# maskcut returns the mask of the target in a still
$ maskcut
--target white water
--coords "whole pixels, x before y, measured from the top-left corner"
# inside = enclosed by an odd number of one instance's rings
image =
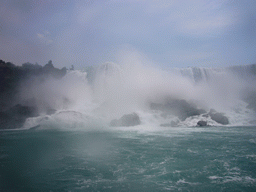
[[[27,119],[24,128],[28,128],[40,125],[49,126],[56,125],[69,127],[73,128],[96,124],[104,126],[108,125],[112,119],[119,118],[123,115],[135,112],[139,115],[142,125],[151,126],[158,126],[162,123],[167,123],[173,120],[177,120],[176,116],[170,116],[164,119],[159,112],[150,110],[149,103],[162,103],[166,98],[179,99],[184,99],[187,101],[193,101],[199,108],[203,108],[207,111],[212,108],[219,112],[225,113],[229,120],[229,126],[240,125],[251,125],[256,118],[253,110],[246,108],[248,104],[241,100],[249,91],[256,91],[255,76],[249,71],[251,70],[248,66],[244,66],[233,68],[221,68],[217,69],[205,68],[196,68],[172,69],[165,71],[151,65],[146,64],[142,59],[134,58],[122,59],[119,64],[113,63],[106,63],[100,66],[93,68],[89,73],[80,71],[69,71],[66,76],[59,80],[47,79],[44,81],[35,80],[24,83],[21,94],[24,100],[32,100],[40,110],[41,116]],[[195,126],[199,120],[206,120],[209,125],[219,126],[219,124],[207,117],[201,115],[187,118],[186,120],[179,123],[179,126]],[[57,110],[54,114],[50,115],[45,114],[47,109],[53,109]]]

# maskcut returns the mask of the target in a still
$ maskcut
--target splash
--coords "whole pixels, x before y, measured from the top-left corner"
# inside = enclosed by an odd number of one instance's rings
[[[34,118],[29,118],[24,125],[26,127],[31,127],[41,124],[47,124],[50,122],[63,122],[70,125],[70,122],[82,126],[81,124],[87,125],[88,119],[92,122],[101,122],[107,126],[111,120],[120,118],[124,115],[129,114],[136,113],[140,118],[142,125],[167,125],[178,126],[196,126],[198,121],[206,121],[210,125],[220,125],[220,122],[214,120],[212,111],[229,119],[229,125],[249,125],[255,123],[255,112],[253,111],[255,98],[254,95],[256,91],[255,83],[255,65],[224,68],[188,68],[163,70],[149,62],[138,54],[130,53],[128,54],[123,54],[118,63],[108,62],[96,67],[92,67],[85,71],[69,71],[66,76],[61,79],[47,79],[43,81],[35,80],[24,83],[21,94],[24,100],[33,100],[34,104],[40,109],[41,116]],[[53,110],[53,114],[46,113],[51,109]]]

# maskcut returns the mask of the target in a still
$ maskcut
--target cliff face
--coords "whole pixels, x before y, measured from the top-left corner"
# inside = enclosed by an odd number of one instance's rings
[[[61,69],[55,68],[50,60],[45,66],[41,66],[37,64],[25,63],[21,66],[17,66],[11,63],[0,60],[0,118],[0,129],[1,127],[1,122],[6,122],[3,124],[10,124],[9,128],[16,128],[16,126],[11,126],[12,123],[8,121],[13,121],[13,116],[17,117],[17,110],[13,113],[14,105],[20,109],[26,108],[28,106],[23,106],[17,105],[22,100],[19,96],[19,87],[22,82],[34,78],[39,78],[43,80],[48,78],[52,78],[59,79],[66,75],[67,70],[65,67]],[[18,116],[22,118],[18,118],[18,121],[23,122],[23,117],[28,117],[32,114],[24,114],[22,110]],[[16,125],[21,125],[20,122]],[[34,111],[32,115],[35,115]]]

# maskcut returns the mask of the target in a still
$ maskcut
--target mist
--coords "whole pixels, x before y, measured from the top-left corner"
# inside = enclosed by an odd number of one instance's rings
[[[255,86],[247,80],[255,82],[254,75],[250,73],[250,69],[245,73],[234,73],[233,68],[172,68],[168,70],[163,70],[145,56],[137,51],[125,51],[121,50],[116,56],[117,63],[111,62],[107,62],[86,71],[70,70],[62,79],[46,78],[36,78],[25,81],[21,84],[20,93],[23,102],[27,105],[34,105],[38,108],[40,115],[51,115],[56,118],[61,118],[64,110],[67,117],[63,116],[63,120],[67,119],[71,120],[74,115],[76,122],[79,115],[80,122],[85,122],[87,118],[98,119],[97,122],[104,121],[106,125],[113,119],[117,119],[126,114],[131,114],[135,112],[141,117],[142,123],[146,123],[147,119],[142,120],[146,113],[151,115],[151,120],[155,118],[160,118],[160,122],[166,122],[173,118],[177,115],[182,121],[195,115],[199,117],[207,116],[207,111],[213,109],[227,115],[234,113],[253,114],[244,99],[246,94],[255,92]],[[152,105],[157,104],[165,106],[169,105],[176,102],[175,106],[159,110],[152,109]],[[162,116],[166,116],[166,109],[168,118],[162,118]],[[185,116],[179,113],[190,113]],[[232,121],[232,116],[228,118]]]

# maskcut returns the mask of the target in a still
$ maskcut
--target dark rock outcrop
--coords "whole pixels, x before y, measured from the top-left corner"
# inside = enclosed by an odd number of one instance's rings
[[[34,105],[32,104],[37,102],[28,102],[30,104],[26,104],[26,101],[23,100],[20,95],[20,85],[25,82],[33,81],[37,79],[41,82],[50,77],[50,78],[59,79],[66,75],[66,71],[67,71],[65,67],[61,69],[55,68],[52,63],[52,61],[50,61],[43,67],[37,64],[25,63],[21,66],[17,66],[11,63],[0,60],[0,129],[15,128],[22,127],[26,119],[26,118],[36,116],[37,114],[36,104]],[[54,113],[54,110],[50,110],[46,113]]]
[[[229,121],[227,117],[223,115],[225,114],[217,112],[213,109],[211,109],[209,113],[208,113],[212,120],[213,120],[220,124],[225,125],[229,124]]]
[[[18,128],[22,127],[28,117],[33,117],[38,116],[37,109],[33,107],[25,106],[18,104],[8,110],[4,111],[5,112],[0,112],[0,129],[11,129]]]
[[[162,112],[167,116],[168,115],[174,115],[178,116],[179,119],[183,121],[187,118],[189,117],[198,115],[206,113],[207,112],[203,109],[198,109],[194,104],[190,103],[189,103],[185,100],[173,99],[169,99],[166,103],[162,104],[158,103],[152,103],[150,104],[150,108],[153,110],[158,110]]]
[[[115,119],[110,122],[110,126],[116,127],[119,126],[123,126],[127,127],[132,126],[140,125],[141,122],[139,116],[135,113],[131,113],[133,114],[128,114],[124,115],[119,119]]]
[[[201,121],[203,120],[197,122],[197,126],[207,126],[207,122],[205,121]]]

